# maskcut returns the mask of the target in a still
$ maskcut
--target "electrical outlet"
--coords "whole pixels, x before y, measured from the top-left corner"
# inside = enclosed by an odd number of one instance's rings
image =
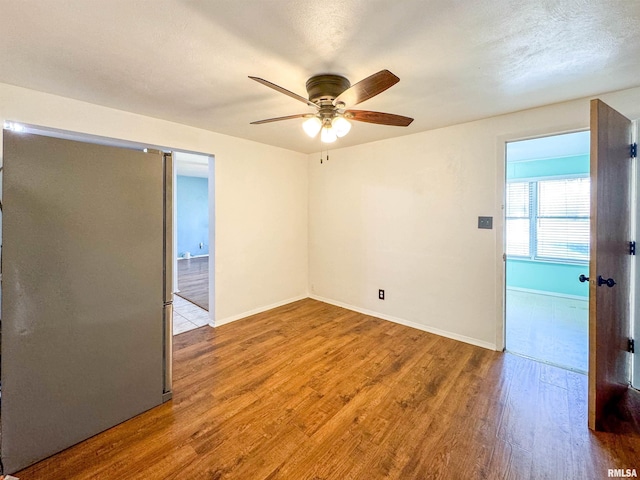
[[[385,291],[383,289],[379,289],[378,297],[380,300],[384,300],[385,298]]]

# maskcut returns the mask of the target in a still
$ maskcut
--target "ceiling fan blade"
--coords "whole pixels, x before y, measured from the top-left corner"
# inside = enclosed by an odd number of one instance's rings
[[[399,82],[400,78],[387,70],[382,70],[358,82],[343,92],[334,100],[333,104],[337,105],[341,103],[348,107],[356,105],[379,94]]]
[[[316,107],[318,106],[306,98],[299,95],[288,90],[273,83],[258,77],[249,76],[249,78],[268,87],[273,89],[290,97],[305,103],[310,106],[318,108]]]
[[[277,117],[258,121],[250,122],[250,124],[261,124],[268,123],[285,120],[297,118],[308,117],[314,116],[311,114],[294,114],[296,115],[292,115],[281,117]]]
[[[411,118],[399,115],[379,112],[372,111],[352,110],[347,110],[344,115],[348,120],[352,120],[370,123],[394,126],[400,126],[404,127],[409,126],[412,122],[414,118]]]

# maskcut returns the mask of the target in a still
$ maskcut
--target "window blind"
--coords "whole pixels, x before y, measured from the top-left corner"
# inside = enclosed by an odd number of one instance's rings
[[[531,208],[531,190],[529,182],[511,182],[506,184],[506,251],[507,255],[523,256],[530,256],[530,228],[531,222],[530,218]]]
[[[546,180],[537,182],[538,206],[536,244],[536,258],[563,259],[585,261],[589,261],[590,187],[590,178],[574,178],[572,179]]]

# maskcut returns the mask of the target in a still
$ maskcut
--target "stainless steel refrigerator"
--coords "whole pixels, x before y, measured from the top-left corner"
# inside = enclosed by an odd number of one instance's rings
[[[1,458],[5,473],[12,473],[171,399],[172,281],[172,157],[159,151],[132,150],[5,130],[3,136],[2,250],[1,431]]]

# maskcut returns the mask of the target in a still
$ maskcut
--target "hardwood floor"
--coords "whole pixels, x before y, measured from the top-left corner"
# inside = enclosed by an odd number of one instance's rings
[[[174,337],[174,400],[145,413],[16,474],[21,480],[126,478],[131,479],[295,479],[411,479],[538,478],[571,479],[606,478],[608,468],[640,468],[640,437],[637,423],[623,415],[610,424],[621,433],[593,433],[587,429],[587,376],[507,354],[490,351],[315,301],[307,299],[213,329],[205,327]]]
[[[179,259],[177,263],[178,265],[178,286],[179,292],[176,294],[185,299],[208,311],[209,309],[209,290],[208,286],[209,256],[204,257],[198,257],[187,259]]]

